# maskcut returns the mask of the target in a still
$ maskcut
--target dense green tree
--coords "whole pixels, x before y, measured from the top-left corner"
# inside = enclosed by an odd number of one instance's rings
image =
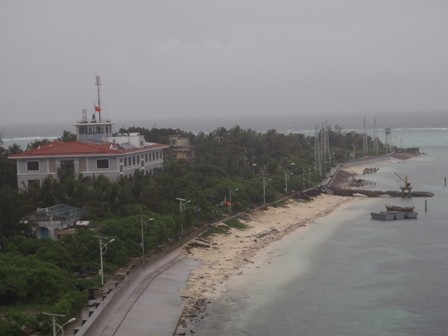
[[[59,138],[58,139],[59,141],[66,142],[75,141],[76,139],[76,135],[71,133],[70,131],[64,130],[62,136]]]
[[[36,148],[37,148],[42,145],[46,144],[50,142],[51,141],[47,139],[37,140],[37,139],[32,142],[28,144],[26,150],[30,150]]]
[[[8,159],[8,156],[12,154],[20,153],[21,151],[20,147],[16,145],[16,146],[13,145],[7,150],[0,146],[0,187],[7,185],[11,187],[17,187],[16,167],[16,163],[14,160]]]
[[[44,262],[33,256],[26,256],[4,253],[0,255],[0,277],[2,280],[0,283],[0,302],[5,305],[20,303],[54,303],[70,289],[75,290],[75,282],[68,272],[49,262]]]
[[[255,205],[262,204],[264,196],[269,203],[284,195],[285,173],[289,175],[288,189],[298,191],[316,184],[323,178],[314,168],[314,137],[301,134],[285,134],[272,130],[262,133],[236,126],[229,129],[221,127],[209,133],[192,134],[176,129],[148,129],[133,127],[119,132],[140,132],[149,142],[169,143],[170,135],[188,136],[195,148],[196,158],[192,161],[178,160],[166,154],[163,173],[151,176],[139,171],[129,177],[122,177],[112,181],[102,175],[92,177],[76,176],[72,171],[58,171],[58,179],[47,178],[37,185],[21,193],[17,192],[14,161],[7,158],[14,152],[18,152],[21,148],[13,147],[6,150],[0,146],[0,285],[0,306],[42,302],[55,311],[69,315],[79,309],[86,297],[86,289],[99,285],[99,235],[116,239],[103,257],[106,273],[115,270],[130,259],[141,255],[142,223],[145,251],[149,252],[177,237],[185,231],[204,222],[224,217],[230,209],[222,203],[230,198],[229,193],[232,189],[232,210],[243,211]],[[75,234],[62,237],[60,241],[38,240],[33,236],[32,227],[22,219],[23,215],[33,211],[38,207],[47,207],[61,202],[88,210],[94,230],[77,230]],[[336,127],[328,130],[330,139],[333,162],[347,160],[354,146],[362,150],[363,136],[355,132],[345,132]],[[0,330],[6,330],[24,319],[26,314],[9,317],[8,312],[0,315]],[[188,199],[189,203],[180,212],[178,197]],[[70,141],[74,136],[65,130],[60,141]],[[43,140],[29,144],[28,149],[36,147],[47,141]],[[263,195],[263,178],[268,179]],[[38,292],[43,285],[45,290]],[[325,166],[326,171],[332,167]]]

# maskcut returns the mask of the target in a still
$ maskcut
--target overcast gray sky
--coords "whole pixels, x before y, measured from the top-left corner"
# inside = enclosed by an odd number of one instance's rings
[[[448,105],[448,0],[288,0],[278,1],[256,0],[204,1],[96,0],[50,1],[1,0],[0,5],[0,115],[2,122],[39,122],[46,119],[71,122],[80,119],[83,107],[92,113],[96,98],[95,75],[101,75],[103,117],[134,120],[167,117],[182,117],[245,116],[356,113],[365,115],[401,111],[445,111]]]

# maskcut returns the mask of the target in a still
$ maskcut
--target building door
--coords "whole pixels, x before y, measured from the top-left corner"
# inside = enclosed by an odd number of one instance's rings
[[[39,227],[36,231],[36,235],[38,239],[43,239],[50,238],[50,231],[45,227]]]

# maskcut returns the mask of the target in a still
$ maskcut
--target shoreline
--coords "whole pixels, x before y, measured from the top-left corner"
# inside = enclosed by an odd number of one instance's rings
[[[223,222],[217,225],[229,229],[227,233],[203,235],[198,237],[195,241],[184,246],[181,252],[198,262],[199,266],[192,270],[187,281],[186,288],[181,295],[186,302],[176,330],[173,335],[185,335],[195,333],[188,329],[201,321],[207,313],[207,305],[219,298],[221,293],[225,292],[230,279],[243,274],[244,269],[251,267],[259,268],[267,257],[268,245],[294,233],[305,239],[309,228],[316,223],[317,219],[329,215],[336,210],[349,206],[363,198],[323,193],[306,201],[299,199],[288,199],[283,204],[267,206],[239,217],[239,221],[247,227],[243,229],[230,228]],[[381,168],[410,158],[417,155],[388,155],[342,164],[334,183],[347,190],[352,189],[351,183],[355,177],[365,174],[365,170],[374,168],[374,172]]]
[[[328,215],[337,209],[351,202],[355,202],[357,198],[322,194],[308,201],[288,200],[283,204],[276,207],[268,206],[240,218],[240,222],[246,225],[245,229],[230,228],[227,233],[213,234],[201,237],[183,248],[182,252],[199,263],[199,266],[192,271],[188,279],[186,288],[181,295],[187,301],[175,334],[183,334],[187,332],[190,324],[201,320],[206,312],[207,305],[219,297],[221,293],[225,291],[226,284],[230,278],[242,274],[244,266],[254,264],[257,268],[263,258],[261,255],[271,243],[277,241],[294,232],[303,235],[307,233],[309,227],[316,224],[315,219]],[[219,226],[228,227],[223,221]]]
[[[185,289],[181,296],[186,300],[186,304],[174,335],[184,335],[195,332],[188,328],[199,322],[207,313],[207,305],[217,299],[225,291],[230,279],[242,275],[244,269],[251,266],[259,268],[266,256],[267,248],[271,243],[279,241],[284,237],[294,233],[304,238],[310,227],[315,224],[317,219],[328,215],[337,210],[358,201],[360,197],[320,194],[308,201],[289,199],[284,204],[277,206],[270,205],[240,217],[239,221],[248,227],[243,230],[232,228],[225,234],[212,234],[204,238],[200,237],[192,243],[188,244],[182,249],[182,253],[199,262],[199,266],[191,272]],[[363,175],[364,169],[378,166],[382,167],[410,158],[408,157],[396,157],[392,155],[349,163],[341,166],[341,175],[336,178],[338,185],[351,190],[350,184],[355,176]],[[223,221],[218,226],[228,227]]]

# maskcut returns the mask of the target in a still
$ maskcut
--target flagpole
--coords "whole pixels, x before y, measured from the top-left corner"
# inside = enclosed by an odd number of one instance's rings
[[[100,124],[101,122],[101,112],[100,95],[100,84],[101,86],[100,76],[97,75],[96,78],[96,83],[98,95],[98,107],[99,119]]]

